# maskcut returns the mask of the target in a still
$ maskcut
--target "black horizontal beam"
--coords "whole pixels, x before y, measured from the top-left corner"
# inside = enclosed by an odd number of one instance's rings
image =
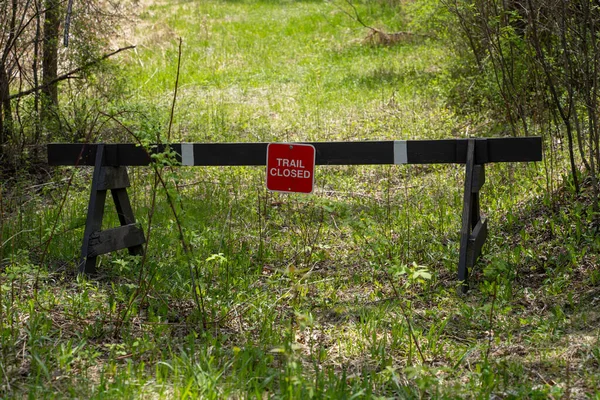
[[[466,163],[467,139],[449,139],[444,140],[371,141],[351,142],[320,142],[310,143],[316,148],[316,165],[357,165],[402,164]],[[164,152],[168,145],[177,154],[176,161],[185,165],[204,166],[260,166],[266,164],[267,143],[195,143],[185,144],[188,160],[182,160],[182,144],[160,145],[151,146],[150,151],[134,144],[106,144],[104,148],[104,165],[115,166],[147,166],[152,162],[151,154],[158,154]],[[475,163],[542,161],[542,142],[540,137],[526,137],[524,138],[498,138],[476,139]],[[68,165],[89,166],[95,164],[97,144],[48,144],[48,164],[53,165]]]

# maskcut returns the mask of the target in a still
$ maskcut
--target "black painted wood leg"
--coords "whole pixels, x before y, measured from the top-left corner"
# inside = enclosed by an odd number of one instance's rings
[[[115,205],[121,226],[131,225],[135,225],[135,219],[127,192],[125,188],[112,189],[111,192]],[[139,244],[128,247],[129,255],[136,255],[140,256],[143,255],[143,248],[142,244]],[[139,229],[138,236],[141,232],[142,241],[146,241],[144,239],[143,232]],[[121,167],[124,172],[126,175],[126,171],[125,167]]]
[[[461,289],[463,293],[467,292],[469,287],[468,282],[468,277],[469,271],[475,264],[481,253],[481,249],[487,237],[487,219],[480,216],[480,209],[479,192],[485,181],[485,171],[484,164],[479,165],[475,165],[475,139],[469,139],[467,149],[466,170],[461,236],[458,271],[458,278],[461,284]]]
[[[99,191],[100,180],[104,154],[104,144],[99,144],[97,148],[92,183],[90,198],[88,208],[80,261],[78,267],[79,274],[95,274],[97,257],[89,255],[90,240],[94,232],[101,230],[104,208],[106,197],[106,189]]]
[[[467,264],[468,252],[468,246],[469,238],[472,227],[472,214],[473,196],[472,196],[474,161],[475,157],[475,139],[468,139],[467,149],[466,168],[463,204],[462,223],[460,245],[458,271],[458,278],[461,285],[462,292],[465,293],[468,291],[468,268]]]
[[[89,205],[79,267],[79,273],[86,274],[96,274],[96,266],[97,256],[118,250],[127,248],[131,255],[142,255],[145,238],[142,229],[135,223],[135,219],[126,189],[130,184],[126,168],[120,167],[104,166],[104,145],[99,145],[96,155],[96,159]],[[108,191],[110,189],[121,227],[102,230],[102,222],[106,197]]]

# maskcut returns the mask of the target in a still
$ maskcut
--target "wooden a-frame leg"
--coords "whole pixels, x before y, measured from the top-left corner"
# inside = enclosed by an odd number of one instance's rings
[[[124,188],[119,188],[111,190],[111,194],[113,198],[121,226],[132,224],[135,224],[135,219],[126,189]],[[143,255],[143,246],[140,244],[128,248],[129,254],[138,256]],[[126,167],[120,167],[124,169]],[[124,172],[126,175],[126,170]]]
[[[473,200],[472,191],[475,149],[475,139],[468,139],[467,146],[466,171],[463,204],[462,223],[460,245],[458,271],[458,280],[460,280],[462,292],[465,293],[468,289],[468,284],[467,282],[468,276],[467,255],[469,238],[472,227],[472,206]]]
[[[99,145],[97,154],[89,205],[79,270],[80,273],[95,273],[97,256],[126,248],[131,255],[143,255],[143,245],[145,241],[143,230],[135,224],[135,219],[126,189],[130,185],[126,167],[102,166],[103,146]],[[121,227],[102,230],[102,222],[107,191],[110,189]]]
[[[103,162],[104,150],[104,145],[99,144],[97,148],[91,191],[87,214],[83,241],[80,260],[78,270],[79,274],[92,274],[96,273],[96,265],[97,257],[93,256],[89,257],[90,238],[94,232],[101,230],[104,211],[104,207],[106,198],[106,189],[99,191],[100,177]]]
[[[468,289],[468,279],[469,269],[473,267],[481,252],[481,249],[487,237],[487,222],[486,218],[481,218],[480,211],[479,192],[485,181],[485,173],[484,164],[479,165],[475,165],[475,139],[468,139],[467,152],[463,210],[459,259],[458,270],[458,278],[461,284],[461,289],[464,294]]]

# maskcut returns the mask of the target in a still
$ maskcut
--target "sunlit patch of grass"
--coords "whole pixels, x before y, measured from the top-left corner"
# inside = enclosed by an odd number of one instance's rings
[[[334,5],[320,2],[268,3],[247,4],[203,2],[152,6],[149,19],[167,25],[172,31],[170,45],[144,48],[131,55],[132,66],[130,78],[133,100],[138,95],[166,106],[171,98],[176,67],[178,36],[183,38],[182,72],[175,121],[179,133],[187,140],[221,141],[226,140],[311,140],[359,138],[372,139],[395,137],[404,129],[397,129],[398,121],[411,120],[396,112],[405,107],[414,111],[414,101],[430,103],[425,109],[435,109],[435,89],[430,91],[424,83],[429,82],[436,65],[442,65],[448,56],[443,46],[434,41],[424,44],[389,47],[368,47],[355,41],[361,34],[360,28]],[[373,119],[376,127],[391,125],[388,129],[371,129],[363,122],[366,118]],[[187,18],[196,18],[197,23],[190,23]],[[409,127],[414,136],[419,129]],[[159,25],[154,32],[162,31]],[[430,121],[440,121],[436,116]]]

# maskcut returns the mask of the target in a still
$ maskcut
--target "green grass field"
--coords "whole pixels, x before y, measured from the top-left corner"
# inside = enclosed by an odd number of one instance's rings
[[[134,258],[122,252],[100,257],[99,277],[75,277],[86,213],[91,170],[61,167],[45,185],[2,186],[0,294],[0,398],[463,398],[600,398],[599,240],[586,192],[576,198],[567,187],[554,188],[565,162],[547,145],[544,163],[488,166],[481,207],[489,218],[490,234],[481,259],[472,273],[470,293],[457,295],[457,269],[464,166],[318,167],[313,195],[285,195],[266,191],[264,168],[130,168],[133,209],[149,240],[145,258]],[[102,83],[111,101],[101,104],[103,128],[94,141],[252,142],[461,138],[492,135],[481,117],[458,113],[446,103],[452,87],[453,54],[443,27],[449,22],[438,2],[372,1],[356,6],[367,24],[388,31],[409,31],[416,34],[391,46],[377,46],[365,39],[370,32],[342,11],[353,12],[346,2],[229,0],[181,1],[139,3],[128,42],[138,45],[107,67],[114,76]],[[118,224],[112,204],[107,202],[105,228]],[[179,61],[180,70],[174,114],[170,118]]]

